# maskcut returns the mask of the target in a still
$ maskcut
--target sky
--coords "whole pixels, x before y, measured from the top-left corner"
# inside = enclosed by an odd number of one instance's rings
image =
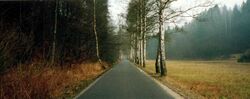
[[[109,10],[112,22],[116,26],[120,24],[125,24],[125,19],[120,16],[124,15],[123,16],[127,14],[127,8],[130,1],[131,0],[109,0]],[[176,8],[180,8],[183,9],[197,5],[205,2],[207,0],[179,0],[174,3],[173,4],[172,6]],[[247,0],[212,0],[213,2],[213,4],[219,4],[217,5],[222,6],[226,5],[228,8],[232,8],[236,5],[240,5]],[[181,20],[183,21],[179,23],[181,25],[192,20],[191,18],[186,18],[188,19]],[[204,11],[204,8],[199,8],[192,12],[200,12]]]
[[[108,0],[109,6],[109,10],[110,16],[112,21],[116,26],[120,24],[124,24],[125,20],[124,18],[121,18],[121,15],[126,15],[127,13],[128,3],[129,5],[130,0]]]

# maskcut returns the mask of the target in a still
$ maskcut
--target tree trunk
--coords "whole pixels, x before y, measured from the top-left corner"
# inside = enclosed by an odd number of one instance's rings
[[[146,20],[147,22],[146,17],[146,4],[145,0],[143,0],[143,28],[144,26],[143,30],[144,28],[143,33],[143,61],[142,59],[143,63],[142,61],[143,64],[142,64],[145,69],[146,65],[146,37],[147,25]]]
[[[155,63],[155,67],[156,73],[160,73],[160,49],[159,51],[160,47],[160,41],[159,39],[158,44],[157,55]]]
[[[143,19],[144,21],[143,16],[143,1],[145,0],[140,0],[139,4],[140,6],[140,66],[143,66],[143,49],[144,51],[143,47],[144,45],[143,38],[143,34],[144,30],[143,27],[144,29],[143,25],[144,27]]]
[[[33,2],[32,7],[31,18],[32,16],[31,21],[31,34],[34,34],[34,29],[35,25],[34,27],[35,23],[34,25],[35,18],[34,15],[35,17],[35,2]]]
[[[145,35],[143,36],[143,60],[142,60],[142,65],[144,68],[146,67],[146,39],[145,39]],[[145,34],[145,33],[144,33]]]
[[[95,36],[96,50],[96,56],[98,60],[99,63],[102,64],[102,59],[101,61],[99,50],[99,44],[98,35],[96,29],[96,2],[97,1],[93,0],[93,29]],[[105,68],[103,65],[102,67],[105,69]]]
[[[140,34],[139,35],[140,31],[140,18],[139,11],[138,11],[136,19],[137,22],[135,23],[137,23],[136,28],[136,32],[135,37],[136,35],[135,39],[136,37],[136,46],[135,44],[136,48],[136,52],[135,55],[136,53],[135,61],[136,59],[136,64],[140,65],[139,64],[139,60],[140,54],[139,56],[140,52],[139,54],[140,49],[139,51],[140,47],[140,43],[139,45],[140,41],[140,36],[139,38]]]
[[[140,61],[139,58],[140,60],[140,38],[138,33],[137,35],[137,56],[136,57],[137,63],[139,66],[140,62],[139,64]]]
[[[141,47],[141,34],[139,37],[139,64],[141,67],[141,61],[142,57],[141,56],[141,50],[142,52]],[[141,26],[140,27],[141,29]]]
[[[143,64],[143,45],[142,34],[140,38],[141,39],[140,42],[140,66],[144,65]]]
[[[163,27],[164,29],[163,23],[164,25],[163,14],[164,10],[163,5],[161,0],[159,14],[159,33],[160,47],[159,46],[160,50],[159,48],[160,60],[161,75],[162,76],[166,76],[166,72],[167,72],[165,64],[165,33]]]
[[[54,1],[56,2],[55,9],[55,19],[54,28],[53,39],[52,52],[51,64],[53,65],[55,60],[55,55],[56,45],[56,41],[57,27],[57,22],[58,10],[57,12],[58,8],[58,0]]]
[[[133,60],[134,58],[134,63],[136,63],[137,51],[137,38],[136,33],[132,34],[135,35],[133,37],[134,41],[133,45],[134,43],[133,48],[134,46],[133,55],[134,53]]]
[[[133,46],[133,40],[132,42],[133,38],[132,40],[133,36],[131,32],[130,37],[130,39],[131,43],[130,41],[130,46],[129,59],[132,60],[133,53],[133,49],[132,44]]]
[[[130,60],[134,59],[133,58],[133,47],[131,45],[130,50]]]

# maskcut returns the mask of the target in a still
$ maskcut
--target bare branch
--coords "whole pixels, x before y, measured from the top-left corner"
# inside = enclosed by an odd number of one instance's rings
[[[211,6],[211,4],[200,4],[189,8],[185,10],[182,10],[176,11],[172,9],[170,10],[172,11],[170,14],[169,13],[165,19],[166,20],[170,20],[176,17],[179,17],[183,15],[184,14],[188,14],[188,11],[190,11],[194,9],[201,8],[206,8]],[[184,16],[187,17],[193,17],[193,15],[188,15],[190,16]]]

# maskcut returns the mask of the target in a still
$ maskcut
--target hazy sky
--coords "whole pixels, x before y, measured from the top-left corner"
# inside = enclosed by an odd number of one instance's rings
[[[124,22],[124,20],[120,18],[121,13],[122,14],[126,14],[127,10],[128,4],[130,0],[108,0],[109,6],[109,10],[111,18],[113,21],[115,25],[120,24],[119,20]]]
[[[121,24],[125,22],[124,19],[119,16],[122,14],[126,15],[126,11],[127,11],[128,4],[130,0],[109,0],[109,8],[111,19],[112,19],[114,24],[116,25]],[[184,8],[182,7],[191,7],[195,5],[199,4],[203,1],[204,2],[205,0],[178,0],[177,2],[173,3],[173,6],[177,8],[181,8],[186,9]],[[245,1],[247,0],[213,0],[213,2],[221,6],[225,5],[229,7],[229,8],[233,8],[235,4],[240,5]],[[201,9],[196,9],[199,10],[203,10]],[[183,23],[185,23],[184,21]]]

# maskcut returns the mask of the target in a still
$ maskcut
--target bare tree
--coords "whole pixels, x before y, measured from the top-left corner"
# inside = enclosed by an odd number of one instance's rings
[[[98,34],[96,28],[96,0],[93,0],[93,29],[95,36],[96,51],[96,56],[98,60],[99,63],[102,64],[102,61],[100,57],[99,45]],[[105,66],[101,66],[104,68],[105,68]]]
[[[160,53],[159,49],[160,47],[158,47],[157,51],[157,55],[155,65],[155,69],[156,73],[160,73],[160,55],[159,51]],[[160,41],[157,42],[159,42],[158,45],[159,46],[160,46]]]
[[[51,64],[53,65],[55,60],[55,55],[56,45],[56,41],[57,27],[57,22],[58,10],[57,12],[58,8],[58,0],[54,1],[56,2],[55,5],[56,3],[55,10],[55,19],[54,28],[53,39],[52,52]]]
[[[193,17],[197,16],[195,15],[188,14],[189,11],[194,9],[197,8],[203,7],[207,7],[211,6],[211,2],[209,1],[205,2],[201,4],[197,5],[194,6],[184,10],[180,10],[172,9],[170,5],[174,2],[179,0],[157,0],[155,1],[157,8],[157,12],[156,10],[158,17],[158,30],[159,42],[159,46],[157,54],[156,65],[155,63],[156,71],[156,72],[160,72],[161,77],[162,76],[166,76],[167,72],[166,64],[165,59],[166,61],[165,40],[165,30],[164,23],[168,22],[169,23],[173,23],[177,22],[175,21],[177,17]],[[160,70],[157,69],[160,67]]]
[[[148,25],[147,21],[148,17],[147,16],[149,12],[150,6],[149,4],[148,6],[149,0],[134,0],[136,1],[131,1],[130,6],[131,7],[129,12],[128,19],[129,25],[128,23],[128,28],[131,29],[127,32],[130,32],[130,41],[134,41],[130,43],[131,47],[131,51],[130,52],[131,56],[134,56],[135,63],[136,63],[141,66],[144,67],[146,66],[146,41],[147,31],[148,33],[150,29],[147,29],[149,25]],[[132,55],[133,54],[135,55]]]
[[[142,4],[143,12],[143,32],[142,36],[143,46],[143,51],[142,55],[143,53],[142,66],[145,67],[146,67],[146,37],[147,25],[147,21],[146,23],[147,19],[147,15],[146,8],[147,2],[144,0],[143,0]]]

